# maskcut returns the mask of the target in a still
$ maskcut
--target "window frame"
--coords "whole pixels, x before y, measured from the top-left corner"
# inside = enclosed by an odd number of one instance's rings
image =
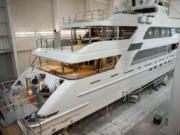
[[[168,38],[166,37],[171,37],[173,34],[171,30],[173,28],[167,27],[155,27],[151,26],[153,27],[149,27],[145,33],[144,37],[143,38],[144,40],[149,39],[166,38],[164,37]],[[162,37],[161,33],[164,28],[165,32],[165,35],[163,36]],[[151,29],[152,35],[149,34],[148,36],[148,33]],[[158,34],[156,35],[155,36],[155,31],[158,30]]]

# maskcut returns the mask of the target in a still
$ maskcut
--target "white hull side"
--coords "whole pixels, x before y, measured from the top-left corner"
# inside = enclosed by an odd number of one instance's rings
[[[111,91],[111,95],[105,96],[101,98],[98,98],[98,99],[91,102],[88,101],[83,103],[72,111],[72,109],[70,112],[44,124],[38,127],[34,128],[37,133],[40,134],[42,134],[38,131],[43,131],[42,133],[43,135],[47,135],[51,134],[55,131],[57,131],[68,126],[77,121],[95,112],[119,99],[137,89],[133,89],[135,88],[139,88],[148,83],[161,76],[170,71],[174,68],[174,65],[175,59],[169,63],[165,64],[164,64],[161,66],[157,66],[157,68],[155,70],[154,68],[150,71],[149,69],[135,75],[107,86],[97,91],[89,94],[94,94],[94,97],[97,93],[96,92],[109,91]],[[127,87],[125,88],[123,88],[123,87],[125,83]],[[125,91],[125,94],[123,94],[123,91]],[[87,95],[84,96],[88,96],[88,94]]]

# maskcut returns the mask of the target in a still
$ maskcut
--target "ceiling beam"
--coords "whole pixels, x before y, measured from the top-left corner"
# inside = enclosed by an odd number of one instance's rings
[[[108,0],[94,0],[94,1],[106,4],[109,4],[111,2]]]

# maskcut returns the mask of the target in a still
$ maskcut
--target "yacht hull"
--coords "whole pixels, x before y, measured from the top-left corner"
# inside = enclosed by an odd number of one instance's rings
[[[104,96],[102,93],[102,97],[90,102],[91,101],[84,102],[80,105],[75,108],[73,108],[64,114],[60,115],[56,118],[51,120],[48,122],[35,127],[32,126],[33,130],[38,134],[47,135],[52,134],[57,131],[67,127],[72,124],[85,117],[97,111],[114,102],[128,94],[149,83],[161,76],[173,70],[174,66],[175,60],[172,60],[172,61],[166,64],[156,66],[155,68],[150,68],[146,70],[131,76],[119,81],[112,83],[112,84],[102,88],[98,90],[98,92],[113,91],[107,96],[108,95]],[[92,94],[96,95],[96,92],[91,93]],[[124,84],[126,84],[126,87],[124,87]],[[83,96],[89,96],[87,95],[89,94],[85,95]]]

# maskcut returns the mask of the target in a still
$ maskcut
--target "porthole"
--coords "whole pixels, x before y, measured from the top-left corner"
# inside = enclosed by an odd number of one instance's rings
[[[113,75],[111,75],[111,78],[116,76],[120,74],[117,73]]]

